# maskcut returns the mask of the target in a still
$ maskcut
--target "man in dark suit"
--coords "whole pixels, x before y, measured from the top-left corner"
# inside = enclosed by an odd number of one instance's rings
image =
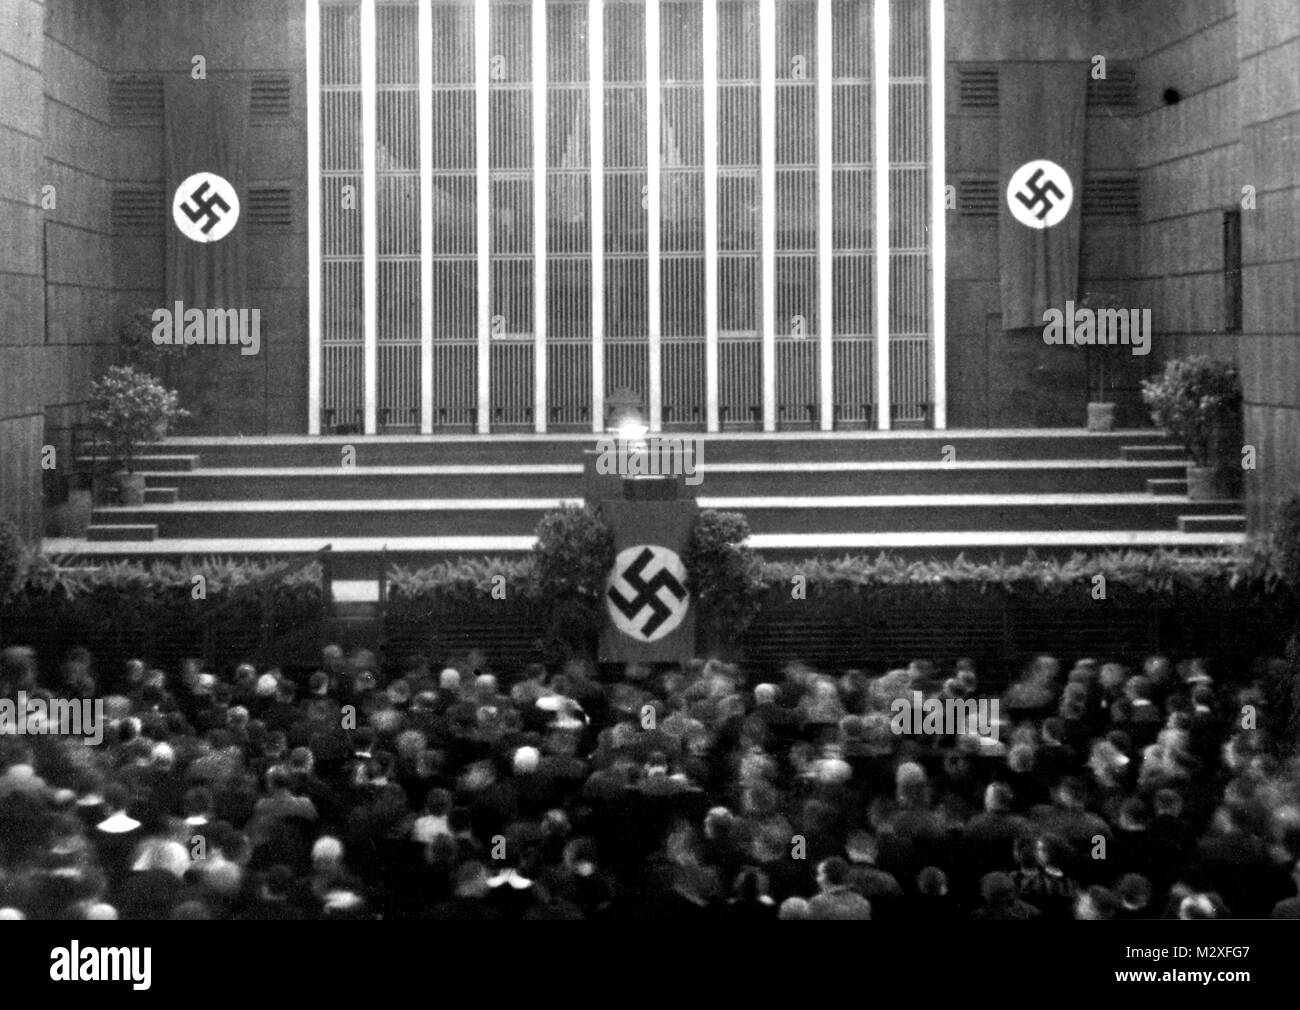
[[[984,810],[970,819],[962,833],[962,850],[967,871],[973,879],[978,879],[986,873],[1013,865],[1013,847],[1016,839],[1030,834],[1028,820],[1012,812],[1015,796],[1010,786],[1002,782],[993,782],[986,788],[984,796]]]
[[[846,860],[839,857],[833,857],[820,863],[817,870],[817,881],[821,892],[809,901],[811,919],[816,920],[871,920],[871,903],[849,885],[850,868]]]

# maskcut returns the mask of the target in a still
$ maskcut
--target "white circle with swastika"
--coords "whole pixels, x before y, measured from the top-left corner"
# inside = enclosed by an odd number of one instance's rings
[[[1039,230],[1050,228],[1061,222],[1068,214],[1072,206],[1074,194],[1073,185],[1068,173],[1059,165],[1047,159],[1038,159],[1025,163],[1011,176],[1006,195],[1008,206],[1017,220],[1028,227]]]
[[[640,642],[654,642],[668,635],[679,626],[689,610],[690,600],[686,584],[686,569],[677,553],[661,545],[638,545],[619,551],[606,585],[606,606],[615,627],[622,633]]]
[[[235,226],[240,216],[240,202],[233,186],[221,176],[211,172],[201,172],[190,176],[177,188],[173,200],[173,218],[178,228],[187,238],[200,243],[216,242],[226,237]]]

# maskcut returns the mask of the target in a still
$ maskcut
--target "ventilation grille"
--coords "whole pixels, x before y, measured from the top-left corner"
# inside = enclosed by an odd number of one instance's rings
[[[1084,180],[1082,200],[1082,212],[1085,217],[1127,220],[1135,220],[1139,217],[1141,208],[1139,181],[1135,175],[1091,177]],[[957,212],[962,219],[997,219],[1001,211],[1002,195],[998,180],[992,176],[959,180],[956,184]]]
[[[248,212],[251,225],[261,231],[286,231],[292,228],[293,218],[292,192],[286,188],[253,188],[248,193]]]
[[[1100,80],[1089,79],[1087,90],[1087,104],[1089,109],[1126,110],[1135,109],[1138,103],[1137,75],[1135,68],[1129,65],[1114,64],[1107,67],[1107,78]]]
[[[288,76],[274,75],[253,76],[250,91],[250,117],[255,122],[275,121],[290,118],[292,111],[292,82]]]
[[[957,68],[958,105],[965,110],[997,110],[999,103],[999,75],[997,67],[977,66],[961,66]]]
[[[1136,176],[1089,177],[1084,181],[1082,212],[1085,217],[1133,220],[1138,218],[1141,208],[1139,183]]]
[[[164,91],[163,79],[161,75],[115,77],[112,81],[110,91],[110,110],[114,125],[161,125],[163,119]]]
[[[165,202],[163,188],[155,186],[117,187],[113,189],[111,200],[111,226],[114,234],[159,234],[163,231]]]
[[[999,186],[997,178],[990,177],[985,178],[958,180],[957,185],[957,209],[960,217],[976,219],[997,219],[999,212]]]

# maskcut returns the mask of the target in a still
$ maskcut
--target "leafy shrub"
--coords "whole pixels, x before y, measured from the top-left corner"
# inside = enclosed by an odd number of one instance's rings
[[[762,585],[754,552],[746,545],[751,531],[746,518],[740,513],[703,510],[697,517],[684,559],[689,586],[697,605],[697,628],[704,634],[706,641],[733,640],[740,636],[755,614]]]
[[[910,560],[890,554],[764,562],[742,545],[749,532],[742,515],[702,511],[685,558],[691,588],[702,607],[733,595],[733,614],[757,606],[764,595],[788,599],[794,576],[803,578],[809,600],[847,600],[856,597],[923,598],[941,601],[1008,596],[1044,598],[1071,596],[1091,589],[1094,576],[1103,574],[1110,589],[1155,602],[1162,598],[1187,600],[1236,597],[1244,600],[1286,592],[1280,557],[1263,543],[1213,553],[1191,554],[1168,550],[1079,553],[1065,560],[1037,557],[1030,551],[1022,561],[973,561],[962,556],[949,560]],[[488,559],[445,562],[418,570],[394,569],[388,577],[394,594],[407,597],[434,597],[462,602],[490,599],[494,576],[505,576],[509,597],[541,600],[561,581],[554,576],[544,581],[536,574],[537,555],[519,560]],[[748,599],[749,607],[735,606]]]
[[[177,393],[164,388],[158,380],[129,366],[114,366],[90,386],[89,413],[92,424],[103,431],[112,451],[128,472],[133,472],[136,443],[156,440],[164,436],[171,425],[187,416],[189,412],[179,407]]]
[[[1282,506],[1274,522],[1273,535],[1273,549],[1275,554],[1277,567],[1282,577],[1291,585],[1300,590],[1300,493],[1293,496]]]
[[[1281,752],[1293,755],[1300,747],[1300,631],[1290,637],[1287,649],[1284,669],[1287,694],[1280,721],[1280,732],[1282,739]]]
[[[542,602],[546,629],[542,641],[543,652],[553,661],[575,656],[592,654],[605,618],[602,602],[607,578],[615,558],[613,531],[595,507],[567,506],[543,516],[536,530],[537,542],[534,548],[533,590]]]
[[[260,562],[211,558],[188,564],[165,562],[142,563],[128,560],[88,563],[78,558],[40,555],[33,559],[23,577],[22,591],[29,596],[59,597],[71,600],[92,593],[105,592],[141,600],[183,594],[190,599],[196,574],[204,579],[206,600],[196,602],[211,602],[215,599],[231,596],[290,567],[287,561]],[[322,574],[319,564],[312,564],[282,579],[277,585],[294,591],[313,586],[318,593]]]
[[[1283,614],[1296,598],[1279,571],[1279,558],[1266,541],[1211,554],[1184,554],[1174,551],[1120,551],[1076,555],[1067,559],[1037,558],[1031,552],[1020,561],[910,560],[891,555],[762,562],[744,544],[749,532],[743,515],[701,512],[684,560],[697,608],[697,625],[704,648],[733,647],[763,614],[790,614],[792,579],[801,577],[807,596],[795,605],[812,622],[834,615],[858,622],[873,609],[948,608],[955,612],[1024,604],[1077,613],[1079,600],[1088,600],[1097,574],[1105,577],[1110,606],[1210,614],[1229,609]],[[573,544],[587,536],[603,545],[599,522],[569,509],[566,517],[545,522],[553,535],[548,537],[549,557],[566,561],[544,579],[538,572],[540,551],[519,560],[488,559],[448,562],[415,571],[393,570],[388,618],[394,628],[482,619],[504,605],[491,597],[496,577],[503,576],[514,619],[535,624],[547,659],[560,660],[589,649],[605,618],[600,599],[612,547],[600,564],[580,565]]]
[[[498,578],[504,578],[510,597],[536,598],[535,557],[529,556],[519,559],[486,558],[445,561],[417,569],[394,567],[388,574],[390,601],[415,600],[436,597],[443,601],[470,603],[490,600],[494,589],[501,584]]]
[[[1167,362],[1163,374],[1157,380],[1144,380],[1142,384],[1143,400],[1150,409],[1153,422],[1181,440],[1197,466],[1212,466],[1233,439],[1240,440],[1242,390],[1237,367],[1230,362],[1211,359],[1207,356],[1192,356]]]
[[[1287,757],[1300,749],[1300,618],[1289,640],[1284,664],[1271,672],[1269,706],[1277,712],[1273,745],[1277,753]],[[1284,502],[1274,522],[1271,543],[1275,565],[1281,576],[1294,591],[1300,594],[1300,493]]]
[[[537,542],[533,554],[537,587],[544,597],[576,594],[596,599],[603,595],[605,583],[615,558],[613,531],[595,508],[588,506],[566,506],[545,514],[536,529]]]
[[[1188,554],[1169,550],[1078,553],[1068,559],[1038,558],[1031,550],[1021,562],[973,561],[961,556],[951,560],[912,561],[882,553],[874,559],[860,556],[763,563],[759,578],[768,591],[787,594],[794,576],[804,576],[809,600],[820,597],[843,601],[855,596],[895,600],[920,598],[952,601],[997,595],[1050,597],[1090,590],[1094,576],[1103,575],[1112,597],[1116,588],[1149,598],[1248,597],[1274,593],[1282,580],[1275,557],[1260,543],[1239,549],[1206,554]]]
[[[205,628],[211,625],[222,641],[260,642],[268,601],[276,635],[308,625],[320,618],[323,603],[321,565],[314,563],[296,571],[276,577],[290,567],[290,562],[253,562],[211,559],[191,564],[119,562],[90,564],[78,559],[40,555],[32,559],[19,581],[19,588],[0,610],[0,644],[26,644],[56,658],[68,645],[84,644],[110,667],[128,655],[162,656],[197,655],[203,649]],[[194,600],[195,575],[203,576],[204,599]]]

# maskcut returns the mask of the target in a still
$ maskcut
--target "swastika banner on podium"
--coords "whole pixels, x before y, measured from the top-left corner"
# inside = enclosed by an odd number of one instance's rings
[[[641,501],[611,500],[600,503],[604,516],[614,531],[616,558],[607,580],[604,599],[607,621],[600,640],[600,660],[607,662],[677,662],[692,659],[695,649],[694,601],[688,589],[683,559],[697,510],[694,500]]]

